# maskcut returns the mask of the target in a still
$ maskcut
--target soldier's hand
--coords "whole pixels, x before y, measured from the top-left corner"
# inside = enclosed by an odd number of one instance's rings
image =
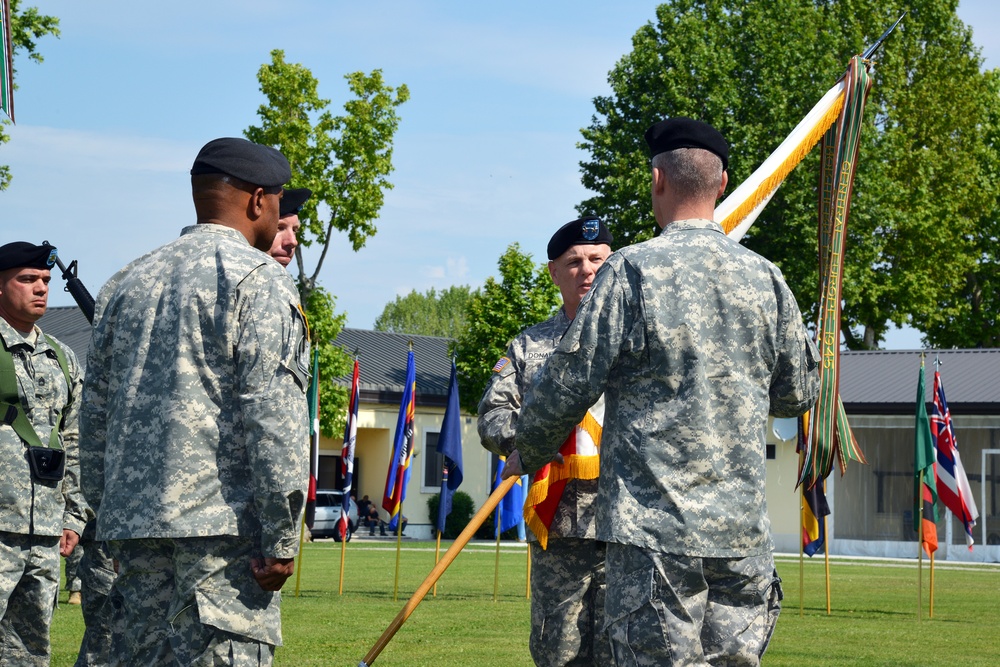
[[[251,568],[258,585],[265,591],[279,591],[285,582],[294,572],[294,558],[277,558],[265,557],[265,558],[251,558]]]
[[[64,529],[60,541],[59,546],[60,556],[67,557],[72,553],[79,541],[80,537],[76,532],[69,529]]]
[[[519,453],[516,449],[507,457],[502,476],[503,479],[514,476],[521,476],[527,473],[523,470]],[[557,451],[552,460],[553,463],[563,464],[564,460],[563,455]]]

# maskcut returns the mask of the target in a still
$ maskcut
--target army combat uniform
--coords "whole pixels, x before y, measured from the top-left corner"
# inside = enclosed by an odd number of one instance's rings
[[[26,446],[10,424],[0,424],[0,593],[0,664],[23,665],[48,665],[50,652],[49,629],[60,576],[59,544],[64,528],[82,534],[85,520],[85,508],[79,488],[78,419],[81,391],[81,373],[77,358],[68,346],[61,345],[70,379],[70,387],[53,347],[37,326],[27,339],[0,317],[0,337],[4,346],[12,355],[21,408],[40,440],[48,444],[52,430],[57,428],[61,446],[65,451],[65,475],[61,481],[34,480],[26,456]]]
[[[250,558],[294,558],[307,476],[307,424],[308,344],[297,292],[287,272],[274,260],[249,245],[240,231],[220,225],[202,224],[186,227],[178,239],[138,259],[113,276],[99,295],[81,418],[83,490],[97,513],[97,540],[107,541],[121,568],[111,600],[123,608],[115,610],[112,662],[149,665],[171,663],[270,664],[275,646],[281,644],[279,593],[262,590],[251,573]]]
[[[608,542],[606,614],[616,665],[695,664],[722,660],[728,664],[757,664],[766,646],[780,607],[765,500],[765,427],[767,416],[795,417],[812,406],[818,391],[818,354],[804,327],[796,302],[776,266],[726,237],[714,221],[695,219],[672,222],[657,238],[622,249],[605,262],[562,341],[526,393],[519,420],[516,444],[527,470],[537,470],[550,459],[562,435],[604,391],[606,410],[597,514],[597,538]]]
[[[595,507],[597,480],[570,479],[567,483],[550,528],[547,550],[542,548],[532,534],[530,544],[532,564],[531,581],[531,631],[529,648],[536,665],[547,667],[570,665],[607,665],[611,662],[610,646],[604,631],[605,545],[596,540]],[[484,447],[497,454],[507,456],[513,451],[522,398],[534,375],[540,370],[571,322],[563,309],[555,317],[524,330],[510,345],[491,381],[479,405],[478,431]],[[572,425],[552,441],[558,449],[571,429]]]

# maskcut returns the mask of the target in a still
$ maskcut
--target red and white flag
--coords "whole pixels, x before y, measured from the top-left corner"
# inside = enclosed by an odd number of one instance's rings
[[[932,433],[936,442],[937,458],[937,490],[939,498],[952,513],[963,523],[966,533],[966,539],[969,550],[973,549],[974,542],[973,529],[978,518],[978,512],[959,453],[949,410],[939,372],[935,371],[934,379],[933,408],[930,420]]]

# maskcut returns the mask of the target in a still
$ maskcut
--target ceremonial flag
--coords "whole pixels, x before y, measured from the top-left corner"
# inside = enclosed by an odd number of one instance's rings
[[[964,525],[968,549],[972,551],[974,543],[973,528],[978,518],[978,512],[958,450],[950,413],[939,372],[935,371],[932,415],[930,421],[937,452],[936,487],[941,501]]]
[[[571,479],[596,479],[599,475],[599,452],[604,414],[604,400],[602,396],[594,406],[589,409],[584,418],[572,431],[558,451],[563,455],[563,463],[549,463],[534,474],[524,507],[524,517],[543,549],[547,548],[549,530],[567,483]]]
[[[415,365],[414,354],[411,349],[408,353],[406,379],[395,432],[393,456],[389,464],[382,505],[390,516],[389,527],[395,531],[401,505],[404,500],[411,473],[411,464],[414,440],[415,382]]]
[[[314,525],[319,458],[319,384],[320,378],[318,358],[318,351],[313,350],[313,365],[312,380],[307,391],[307,398],[309,411],[310,429],[310,455],[309,478],[305,516],[306,525],[311,529]]]
[[[14,123],[13,91],[14,87],[13,74],[13,51],[14,47],[11,34],[10,0],[0,0],[2,4],[2,13],[0,17],[1,24],[0,29],[0,107]]]
[[[437,452],[443,455],[444,461],[436,527],[439,533],[444,533],[446,520],[452,509],[452,499],[455,491],[463,480],[462,462],[461,421],[456,364],[453,360],[447,404],[437,445]]]
[[[501,500],[494,515],[495,538],[503,532],[516,526],[522,519],[522,514],[524,503],[524,488],[520,478]],[[503,471],[505,467],[506,458],[501,455],[493,486],[494,491],[503,481]]]
[[[341,455],[343,500],[340,518],[338,522],[338,530],[342,541],[346,539],[349,528],[349,516],[353,478],[354,460],[357,432],[359,393],[358,383],[359,379],[359,361],[355,359],[353,369],[352,385],[349,403],[348,416]]]
[[[830,514],[828,503],[823,489],[824,481],[819,479],[811,489],[806,489],[803,484],[802,489],[803,502],[802,507],[802,516],[803,532],[802,536],[803,552],[810,557],[823,550],[825,543],[825,522],[824,517]]]
[[[937,511],[937,493],[935,481],[935,448],[925,404],[925,384],[924,363],[921,359],[916,401],[915,446],[915,476],[913,522],[914,530],[920,532],[922,523],[922,540],[923,546],[928,555],[937,549],[938,544],[936,531]]]

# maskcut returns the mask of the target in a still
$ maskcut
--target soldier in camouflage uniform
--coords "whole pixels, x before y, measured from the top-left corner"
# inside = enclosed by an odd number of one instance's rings
[[[35,323],[46,311],[51,267],[55,262],[55,247],[15,241],[0,248],[0,354],[6,357],[12,376],[5,373],[4,383],[16,393],[2,392],[0,410],[0,511],[0,665],[48,665],[50,653],[49,628],[59,584],[59,555],[68,556],[83,533],[85,507],[78,486],[78,419],[81,391],[81,368],[72,350],[42,333]],[[66,467],[62,480],[37,479],[29,462],[28,442],[18,433],[28,433],[13,420],[17,410],[27,419],[27,427],[44,447],[62,448]],[[55,345],[60,349],[66,364],[64,372]]]
[[[727,144],[715,129],[695,120],[676,118],[656,124],[645,134],[652,153],[653,211],[663,231],[658,237],[620,250],[604,264],[570,328],[525,396],[515,441],[524,470],[536,470],[549,460],[560,437],[603,392],[606,406],[597,515],[597,538],[608,542],[606,614],[615,662],[619,665],[758,665],[780,610],[780,582],[774,570],[765,499],[765,430],[767,415],[794,417],[809,409],[818,392],[818,354],[803,325],[799,309],[779,270],[771,263],[729,239],[711,218],[726,184]]]
[[[81,418],[84,492],[97,513],[97,539],[107,542],[120,567],[111,600],[115,605],[111,664],[143,665],[180,664],[268,665],[281,642],[279,589],[293,572],[307,473],[307,429],[308,340],[297,291],[286,271],[266,254],[276,233],[282,184],[290,179],[289,163],[278,151],[240,139],[217,139],[203,146],[192,168],[192,189],[198,224],[185,228],[176,240],[132,262],[110,279],[99,295]]]
[[[531,584],[531,629],[529,648],[535,664],[544,667],[571,665],[608,665],[611,660],[610,648],[604,628],[605,544],[596,540],[595,515],[597,479],[569,479],[566,485],[549,530],[547,548],[543,549],[533,534],[529,543],[532,561]],[[600,219],[591,216],[565,224],[552,238],[547,247],[550,275],[562,294],[564,306],[554,317],[525,330],[511,342],[506,354],[494,368],[495,372],[479,406],[478,431],[484,447],[499,455],[509,456],[513,450],[522,397],[532,379],[555,348],[572,320],[583,297],[590,289],[596,271],[611,253],[612,236]],[[556,450],[565,439],[571,428],[553,438]]]

